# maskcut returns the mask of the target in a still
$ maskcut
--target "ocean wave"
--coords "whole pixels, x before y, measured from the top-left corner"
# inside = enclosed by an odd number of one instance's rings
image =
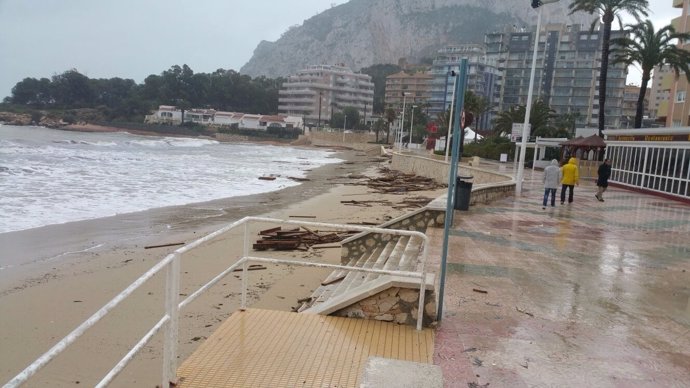
[[[152,139],[146,139],[132,140],[127,143],[132,145],[148,147],[202,147],[210,145],[220,144],[218,141],[206,139],[184,138],[180,138],[164,137],[166,138]]]

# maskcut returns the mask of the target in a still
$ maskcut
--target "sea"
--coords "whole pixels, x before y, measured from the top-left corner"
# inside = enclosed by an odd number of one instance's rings
[[[0,233],[4,233],[75,221],[93,219],[162,207],[202,202],[218,199],[269,192],[301,184],[291,178],[304,178],[309,170],[328,164],[341,162],[331,151],[244,143],[225,143],[203,138],[159,137],[141,136],[123,132],[94,133],[66,131],[39,127],[0,125]],[[275,180],[258,179],[267,176],[274,176]]]

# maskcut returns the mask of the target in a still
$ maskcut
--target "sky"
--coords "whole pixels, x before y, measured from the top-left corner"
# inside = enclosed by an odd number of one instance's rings
[[[12,86],[26,77],[47,78],[73,68],[91,78],[131,78],[140,84],[149,74],[158,74],[174,65],[188,64],[195,72],[212,72],[220,68],[238,70],[251,58],[253,51],[261,40],[275,41],[291,26],[296,25],[333,6],[347,2],[343,0],[203,0],[197,1],[169,0],[0,0],[0,99],[10,95]],[[680,15],[680,9],[671,8],[672,0],[649,0],[653,11],[650,17],[657,28],[670,23],[671,19]],[[640,72],[632,69],[628,80],[639,84]],[[529,0],[505,0],[510,1],[524,1],[528,6]]]

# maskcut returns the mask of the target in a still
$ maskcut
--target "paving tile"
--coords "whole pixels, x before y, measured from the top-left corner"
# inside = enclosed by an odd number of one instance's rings
[[[468,382],[495,387],[517,387],[588,386],[605,387],[690,386],[690,205],[610,187],[602,204],[594,198],[595,187],[587,181],[576,187],[574,204],[541,210],[541,180],[538,171],[528,178],[523,196],[506,198],[487,205],[472,206],[469,212],[457,212],[449,238],[447,272],[442,321],[436,336],[435,360],[446,373],[461,375],[460,383],[450,382],[450,386],[466,387]],[[444,230],[429,230],[432,241],[431,255],[441,256]],[[454,364],[444,360],[453,357]]]

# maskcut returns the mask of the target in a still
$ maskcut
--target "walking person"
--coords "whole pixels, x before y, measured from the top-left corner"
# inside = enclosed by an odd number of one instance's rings
[[[562,185],[560,198],[561,200],[561,204],[562,206],[565,202],[566,189],[569,190],[568,201],[569,204],[573,202],[573,196],[574,186],[579,184],[579,170],[577,164],[577,160],[575,157],[571,157],[568,162],[568,163],[561,167],[562,177],[561,183]]]
[[[542,209],[546,209],[548,198],[550,197],[551,206],[554,207],[555,205],[555,200],[556,192],[561,181],[561,171],[558,165],[558,161],[554,159],[549,163],[551,164],[544,169],[544,175],[543,179],[544,187],[543,206]]]
[[[605,159],[603,163],[599,166],[598,171],[598,177],[597,182],[598,190],[595,196],[600,202],[604,202],[603,194],[606,190],[608,186],[608,180],[611,174],[611,164],[610,159]]]

